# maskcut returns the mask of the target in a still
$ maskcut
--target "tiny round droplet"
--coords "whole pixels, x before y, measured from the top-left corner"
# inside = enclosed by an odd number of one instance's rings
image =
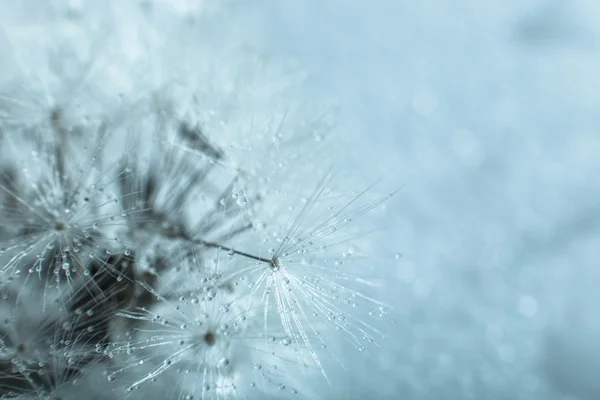
[[[218,362],[217,367],[219,368],[223,368],[228,366],[229,364],[229,360],[226,358],[221,358]]]

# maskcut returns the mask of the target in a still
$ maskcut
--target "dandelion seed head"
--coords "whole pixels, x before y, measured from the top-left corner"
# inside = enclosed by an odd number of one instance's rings
[[[368,276],[377,266],[366,262],[369,246],[361,242],[360,251],[351,243],[363,234],[354,221],[383,204],[348,180],[347,190],[337,191],[329,177],[311,191],[315,177],[323,175],[322,160],[331,158],[335,108],[297,102],[297,85],[307,77],[294,63],[271,59],[245,43],[227,40],[237,27],[232,15],[222,15],[227,24],[201,23],[209,3],[147,1],[108,7],[88,2],[53,3],[34,8],[42,24],[7,28],[7,37],[21,69],[0,86],[0,287],[5,327],[0,327],[0,359],[8,358],[23,398],[61,399],[102,398],[89,388],[104,389],[108,398],[159,398],[196,399],[314,397],[305,382],[318,374],[330,379],[325,365],[344,364],[337,348],[353,348],[368,355],[382,335],[372,319],[386,319],[386,307],[372,297],[376,285]],[[317,109],[319,116],[306,116]]]

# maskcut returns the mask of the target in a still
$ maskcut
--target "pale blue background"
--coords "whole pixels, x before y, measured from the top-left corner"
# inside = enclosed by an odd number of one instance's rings
[[[262,25],[273,51],[294,56],[311,69],[314,85],[341,100],[344,140],[351,143],[350,155],[359,167],[390,181],[407,183],[389,207],[389,216],[399,227],[381,252],[394,248],[404,256],[397,262],[397,275],[403,283],[391,285],[387,299],[394,304],[397,334],[386,343],[377,368],[368,367],[352,376],[338,396],[358,398],[461,399],[600,399],[599,252],[600,248],[600,3],[593,1],[476,1],[306,0],[261,3]]]

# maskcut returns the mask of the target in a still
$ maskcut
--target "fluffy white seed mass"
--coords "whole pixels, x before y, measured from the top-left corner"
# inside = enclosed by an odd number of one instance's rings
[[[260,32],[236,33],[236,20],[251,18],[243,4],[223,10],[216,1],[178,1],[22,2],[3,8],[0,48],[2,54],[0,92],[0,399],[74,400],[79,399],[327,399],[327,388],[344,384],[342,376],[353,377],[346,355],[353,352],[373,355],[384,341],[389,306],[376,297],[382,280],[373,278],[373,271],[386,269],[386,259],[370,256],[370,232],[360,221],[383,211],[383,205],[392,195],[337,167],[341,152],[333,129],[336,110],[325,101],[302,102],[304,72],[292,62],[265,56],[259,48]]]

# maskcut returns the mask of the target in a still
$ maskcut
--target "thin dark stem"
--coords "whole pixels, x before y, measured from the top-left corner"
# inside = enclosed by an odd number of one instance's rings
[[[237,250],[227,246],[222,245],[218,243],[206,241],[201,239],[197,239],[193,238],[182,229],[175,236],[179,238],[193,243],[199,245],[210,248],[222,249],[235,254],[251,259],[269,264],[273,269],[278,270],[280,266],[280,261],[278,257],[267,258],[255,255],[245,252]]]
[[[279,262],[277,258],[269,258],[258,256],[231,248],[226,246],[221,245],[217,243],[209,242],[202,240],[196,240],[195,243],[206,247],[217,248],[225,250],[235,254],[243,256],[251,259],[269,264],[271,267],[276,268],[279,266]]]

